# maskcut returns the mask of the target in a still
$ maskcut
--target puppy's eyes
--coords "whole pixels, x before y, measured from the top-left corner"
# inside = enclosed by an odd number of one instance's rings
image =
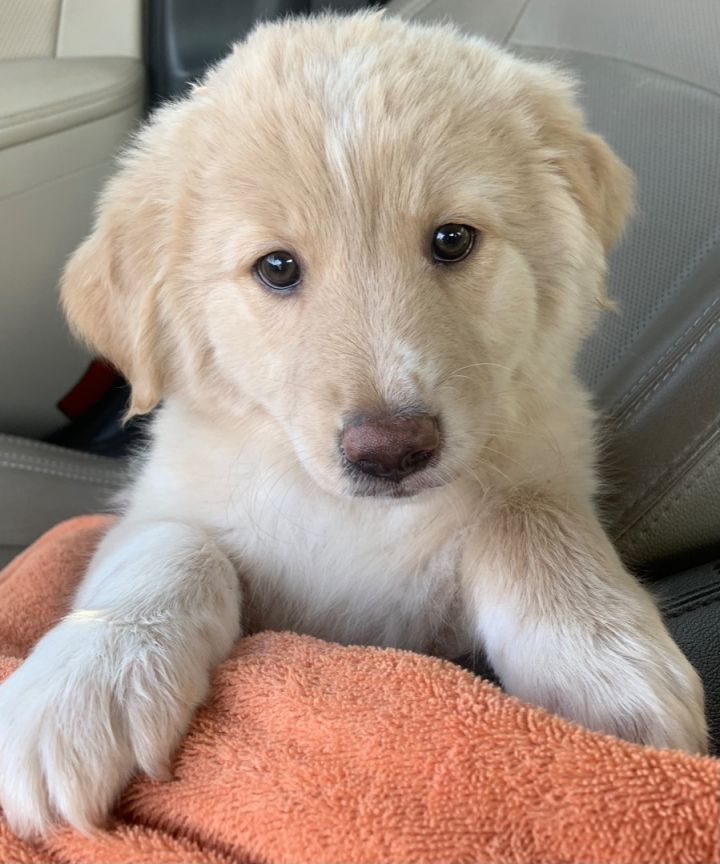
[[[301,271],[298,263],[288,251],[276,250],[262,257],[256,261],[253,269],[257,277],[265,286],[274,291],[282,293],[289,292],[298,286],[301,280]]]
[[[448,223],[435,229],[431,246],[432,257],[436,262],[444,264],[456,263],[464,259],[472,250],[476,237],[476,230],[470,226],[452,223]]]

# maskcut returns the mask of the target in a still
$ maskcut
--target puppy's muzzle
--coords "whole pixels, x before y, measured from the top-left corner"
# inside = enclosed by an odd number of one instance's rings
[[[437,419],[429,414],[418,413],[413,415],[387,414],[376,416],[358,415],[346,424],[340,439],[341,450],[351,469],[366,475],[397,483],[406,477],[423,469],[434,459],[440,444],[440,433]]]

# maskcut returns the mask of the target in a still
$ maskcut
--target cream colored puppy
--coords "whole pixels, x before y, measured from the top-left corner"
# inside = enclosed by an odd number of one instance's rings
[[[462,37],[449,28],[412,26],[376,15],[300,20],[260,27],[186,99],[162,109],[141,133],[103,194],[95,229],[67,266],[62,299],[75,331],[122,370],[132,383],[132,413],[147,412],[162,400],[147,457],[128,495],[123,517],[98,548],[70,615],[43,638],[27,661],[0,689],[0,800],[11,825],[22,834],[41,832],[55,819],[86,829],[102,820],[134,771],[164,777],[172,754],[209,687],[209,675],[241,634],[264,628],[287,628],[333,640],[406,648],[450,657],[483,646],[508,691],[594,729],[657,746],[706,751],[703,693],[696,674],[668,635],[651,598],[626,571],[598,522],[591,500],[596,487],[591,406],[573,371],[573,358],[605,300],[606,255],[630,210],[631,175],[601,140],[586,130],[569,81],[554,69],[518,60],[481,40]]]

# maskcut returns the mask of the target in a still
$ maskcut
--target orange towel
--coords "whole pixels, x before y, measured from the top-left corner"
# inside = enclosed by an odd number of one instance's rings
[[[14,838],[0,819],[0,862],[173,862],[268,862],[425,864],[466,862],[683,864],[720,862],[720,761],[640,747],[586,731],[507,696],[492,685],[448,663],[404,652],[366,648],[348,648],[290,634],[265,633],[243,640],[215,675],[211,699],[199,713],[174,765],[174,780],[163,784],[138,778],[126,792],[108,829],[88,839],[64,827],[36,847]],[[37,638],[65,611],[68,598],[108,521],[105,517],[82,517],[55,528],[0,573],[0,678],[8,675]]]

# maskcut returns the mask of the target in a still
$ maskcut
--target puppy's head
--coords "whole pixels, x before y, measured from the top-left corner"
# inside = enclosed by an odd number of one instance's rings
[[[567,378],[577,346],[604,300],[605,258],[630,209],[631,175],[601,140],[586,130],[569,81],[552,69],[518,60],[482,41],[461,37],[450,28],[412,26],[376,15],[301,20],[261,27],[181,102],[162,109],[140,135],[102,197],[95,230],[71,259],[64,276],[63,299],[70,322],[82,337],[119,367],[132,383],[134,413],[148,411],[165,395],[174,395],[221,415],[241,415],[253,404],[272,417],[311,476],[326,489],[341,494],[405,495],[445,483],[474,466],[488,437],[501,434],[522,385],[543,388]]]

